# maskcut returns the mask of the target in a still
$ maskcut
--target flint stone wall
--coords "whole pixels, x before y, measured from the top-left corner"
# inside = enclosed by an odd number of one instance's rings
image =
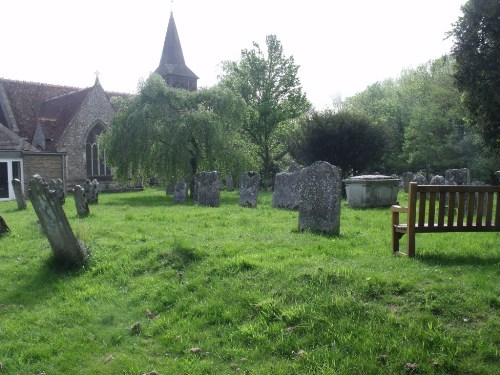
[[[303,169],[300,175],[299,214],[299,230],[308,230],[319,231],[337,235],[340,233],[340,216],[341,198],[342,176],[341,169],[321,160],[308,167]]]
[[[272,207],[293,210],[299,209],[300,181],[300,170],[288,173],[286,172],[276,173],[272,201]]]
[[[257,200],[260,182],[260,174],[252,171],[241,174],[240,191],[239,205],[245,207],[257,207]]]

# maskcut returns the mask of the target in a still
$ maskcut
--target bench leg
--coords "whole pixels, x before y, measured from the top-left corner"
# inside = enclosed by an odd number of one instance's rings
[[[393,253],[395,254],[399,252],[400,250],[399,246],[399,242],[402,237],[404,234],[405,233],[396,232],[393,227],[392,234],[392,245]]]
[[[408,232],[408,236],[407,253],[409,257],[414,257],[415,255],[415,232],[410,230]]]

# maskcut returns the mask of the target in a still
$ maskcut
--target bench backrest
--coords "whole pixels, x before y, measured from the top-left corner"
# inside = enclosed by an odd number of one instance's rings
[[[408,225],[420,231],[500,231],[500,186],[445,185],[421,185],[411,182],[409,188],[408,201]]]

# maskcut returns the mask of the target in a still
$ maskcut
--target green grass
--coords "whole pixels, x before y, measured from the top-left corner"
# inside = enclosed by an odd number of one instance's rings
[[[342,204],[340,237],[297,231],[299,213],[271,208],[271,193],[260,193],[257,209],[238,207],[238,193],[223,192],[219,209],[176,204],[158,188],[138,193],[102,194],[88,218],[78,218],[72,197],[64,206],[75,233],[90,247],[91,263],[79,270],[59,270],[52,260],[50,247],[39,226],[31,204],[26,211],[18,211],[15,202],[0,203],[0,213],[13,232],[0,238],[0,362],[5,374],[143,374],[155,370],[160,374],[436,374],[498,374],[500,334],[500,233],[453,233],[417,235],[416,259],[391,256],[389,209],[354,210]]]

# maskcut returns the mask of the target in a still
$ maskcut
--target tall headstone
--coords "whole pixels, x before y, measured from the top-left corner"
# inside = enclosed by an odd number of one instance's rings
[[[251,207],[253,208],[257,206],[257,199],[259,190],[260,180],[260,174],[252,171],[241,174],[240,191],[239,205],[245,207]]]
[[[90,212],[89,207],[89,201],[84,188],[79,185],[76,185],[74,189],[74,194],[75,204],[78,216],[80,217],[84,217],[88,216]]]
[[[233,178],[231,174],[227,174],[226,177],[226,190],[229,191],[233,191],[234,189],[234,183]]]
[[[23,191],[21,181],[17,179],[12,179],[12,184],[14,191],[17,204],[19,210],[23,210],[27,208],[26,203],[23,193]]]
[[[173,193],[174,195],[174,203],[178,204],[182,204],[185,203],[187,194],[187,186],[186,182],[180,181],[175,184],[175,185]]]
[[[445,176],[446,184],[449,185],[466,185],[470,184],[470,170],[466,168],[463,168],[459,169],[449,169],[445,171]]]
[[[340,233],[340,218],[341,198],[342,176],[341,169],[321,160],[303,169],[300,173],[299,216],[299,230],[308,230],[319,231],[337,235]]]
[[[61,204],[58,199],[55,199],[55,195],[53,191],[49,191],[48,184],[38,174],[30,178],[29,184],[29,196],[44,232],[47,237],[53,251],[54,256],[57,260],[73,266],[78,266],[84,264],[88,257],[86,250],[83,244],[77,240],[70,226]]]
[[[284,172],[276,173],[275,178],[272,200],[272,207],[277,208],[282,208],[292,210],[298,209],[299,205],[300,181],[300,170],[288,173]]]
[[[219,207],[220,203],[219,176],[217,171],[209,171],[211,172],[202,171],[197,174],[195,181],[195,193],[196,203],[202,206]]]

